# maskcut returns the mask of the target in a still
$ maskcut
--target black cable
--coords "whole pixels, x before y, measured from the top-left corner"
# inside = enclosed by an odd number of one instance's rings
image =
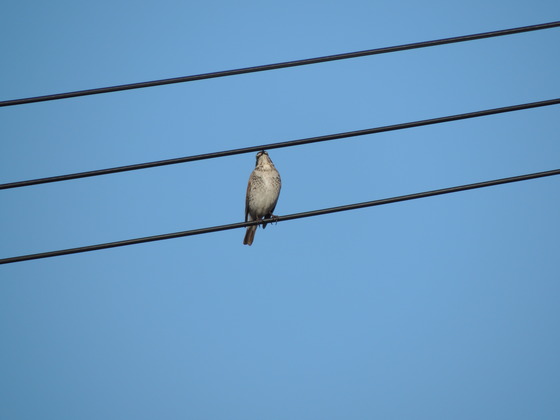
[[[63,93],[18,99],[1,101],[0,107],[63,99],[82,96],[106,93],[178,83],[250,73],[326,62],[394,52],[448,44],[475,40],[493,37],[509,35],[526,32],[560,27],[560,21],[546,23],[481,33],[407,44],[347,53],[326,56],[243,68],[202,74],[135,83]]]
[[[345,211],[394,203],[463,191],[545,177],[556,175],[560,175],[560,169],[493,180],[447,188],[412,194],[377,200],[341,206],[317,210],[281,216],[263,220],[268,223],[272,223]],[[5,264],[85,252],[86,252],[156,241],[203,234],[239,228],[262,223],[262,221],[251,221],[178,232],[120,241],[40,253],[0,259],[0,264]]]
[[[0,184],[0,190],[69,180],[135,170],[215,158],[260,151],[301,145],[332,140],[411,128],[460,120],[546,106],[560,104],[560,98],[555,99],[484,110],[411,122],[366,129],[289,141],[280,142],[204,154],[157,161],[76,173]]]

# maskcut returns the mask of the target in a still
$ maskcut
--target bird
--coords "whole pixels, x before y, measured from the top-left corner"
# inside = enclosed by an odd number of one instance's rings
[[[281,186],[281,178],[267,152],[263,150],[256,154],[256,165],[249,178],[246,195],[245,218],[245,222],[275,217],[273,213],[279,197]],[[257,225],[247,226],[245,237],[244,236],[243,245],[252,245],[257,227]],[[266,223],[261,224],[264,230]]]

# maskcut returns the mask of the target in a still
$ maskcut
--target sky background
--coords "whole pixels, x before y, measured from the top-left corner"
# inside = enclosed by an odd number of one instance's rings
[[[379,419],[558,419],[560,415],[560,244],[560,177],[549,178],[281,223],[258,230],[253,247],[242,246],[242,229],[0,266],[0,418],[5,419]],[[537,32],[288,69],[0,109],[0,183],[9,182],[329,134],[560,97],[560,28]],[[203,1],[52,1],[4,2],[0,16],[0,100],[146,81],[416,42],[560,20],[560,1],[543,1]],[[282,215],[560,168],[560,107],[551,107],[270,151],[284,184],[275,213]],[[255,162],[254,153],[178,165],[10,190],[0,191],[0,258],[147,236],[243,221],[246,184]]]

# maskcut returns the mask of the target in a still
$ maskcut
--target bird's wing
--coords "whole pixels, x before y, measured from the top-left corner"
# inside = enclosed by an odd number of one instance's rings
[[[249,214],[249,195],[251,183],[251,180],[249,180],[246,193],[246,197],[245,216],[245,222],[250,221],[248,220]]]

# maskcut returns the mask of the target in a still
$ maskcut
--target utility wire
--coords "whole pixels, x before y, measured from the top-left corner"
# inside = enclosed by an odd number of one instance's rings
[[[560,98],[478,111],[435,118],[366,129],[314,137],[248,147],[217,152],[170,159],[110,168],[42,178],[0,184],[0,190],[36,185],[115,173],[150,168],[167,165],[183,163],[254,152],[267,149],[268,150],[352,137],[398,130],[454,121],[491,115],[540,107],[560,104]]]
[[[272,223],[333,213],[394,203],[452,193],[533,179],[556,175],[560,175],[560,169],[492,180],[476,183],[429,191],[383,199],[311,211],[264,219],[265,223]],[[204,234],[260,224],[264,221],[251,221],[178,232],[99,244],[67,249],[0,259],[0,264],[5,264],[32,260],[92,251],[176,238]]]
[[[186,76],[143,82],[91,89],[55,94],[10,100],[0,101],[0,107],[11,106],[76,97],[150,87],[208,79],[284,68],[314,64],[326,62],[360,57],[394,52],[448,44],[515,34],[532,31],[554,28],[560,26],[560,21],[552,22],[508,29],[447,38],[440,39],[367,50],[319,57],[236,69]]]

